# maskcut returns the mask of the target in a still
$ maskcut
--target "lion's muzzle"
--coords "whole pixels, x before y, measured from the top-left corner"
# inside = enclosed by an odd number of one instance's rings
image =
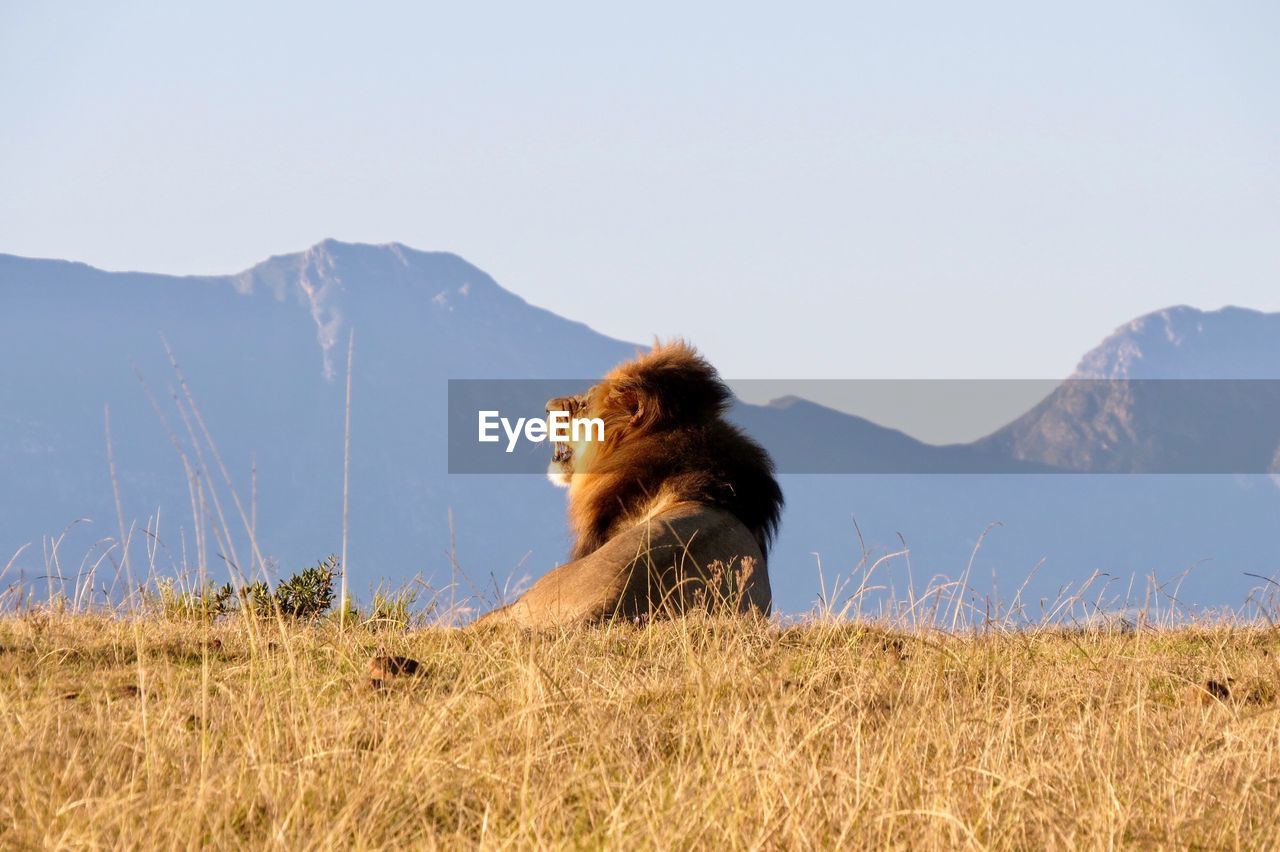
[[[551,398],[544,407],[549,414],[556,412],[567,412],[570,418],[577,416],[586,406],[586,397],[581,395]],[[559,464],[566,465],[572,460],[574,452],[572,445],[567,442],[553,442],[552,462]]]

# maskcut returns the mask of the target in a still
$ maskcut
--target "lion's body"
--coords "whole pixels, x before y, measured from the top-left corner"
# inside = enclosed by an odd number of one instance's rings
[[[601,621],[616,617],[628,620],[681,614],[689,610],[727,606],[741,612],[756,610],[767,613],[772,599],[764,557],[750,532],[733,516],[717,508],[690,503],[675,506],[620,533],[591,554],[551,570],[516,602],[485,617],[483,623],[506,623],[532,628]]]
[[[679,615],[692,608],[768,612],[772,604],[766,553],[778,523],[783,499],[766,451],[722,418],[731,396],[711,366],[689,347],[679,343],[660,347],[615,369],[583,398],[551,400],[547,410],[580,409],[605,421],[604,441],[589,445],[559,446],[552,462],[552,480],[569,486],[569,522],[575,538],[571,561],[542,576],[519,600],[484,617],[480,623],[511,623],[531,628],[600,621],[615,617],[630,619]]]

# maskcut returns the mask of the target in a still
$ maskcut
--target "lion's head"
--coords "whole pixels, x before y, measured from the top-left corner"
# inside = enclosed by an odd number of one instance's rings
[[[783,501],[770,458],[760,446],[723,418],[732,396],[714,368],[688,344],[680,341],[655,345],[652,350],[616,368],[584,394],[548,400],[547,412],[567,412],[570,417],[603,421],[603,440],[587,440],[587,430],[582,430],[578,440],[554,443],[548,474],[553,482],[569,488],[569,523],[576,537],[573,553],[575,559],[594,551],[619,529],[681,502],[703,503],[731,512],[750,530],[764,553],[776,531]]]
[[[579,439],[562,442],[553,440],[552,445],[553,449],[547,472],[550,481],[560,487],[569,487],[574,473],[584,473],[591,456],[590,435],[584,431]],[[571,418],[587,417],[588,394],[581,394],[575,396],[557,397],[548,401],[545,408],[549,416],[557,412],[564,412]]]

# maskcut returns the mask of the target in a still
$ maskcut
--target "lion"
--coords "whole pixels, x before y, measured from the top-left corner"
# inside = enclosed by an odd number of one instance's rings
[[[584,395],[549,400],[547,412],[567,412],[570,418],[599,418],[604,422],[603,439],[554,442],[548,474],[554,483],[568,488],[568,521],[573,537],[571,560],[544,575],[520,599],[481,618],[476,624],[506,624],[536,628],[598,623],[618,618],[634,621],[681,615],[695,609],[768,615],[773,605],[766,558],[779,524],[783,498],[768,452],[723,418],[732,395],[713,367],[688,344],[678,341],[661,345],[616,368]]]

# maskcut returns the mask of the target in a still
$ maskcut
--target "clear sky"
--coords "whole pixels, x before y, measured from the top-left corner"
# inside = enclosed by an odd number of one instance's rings
[[[330,237],[456,251],[529,300],[624,339],[685,334],[732,377],[1059,377],[1121,321],[1172,303],[1280,308],[1280,4],[1195,2],[711,4],[142,3],[0,3],[0,252],[81,260],[106,268],[183,273],[226,273]]]

